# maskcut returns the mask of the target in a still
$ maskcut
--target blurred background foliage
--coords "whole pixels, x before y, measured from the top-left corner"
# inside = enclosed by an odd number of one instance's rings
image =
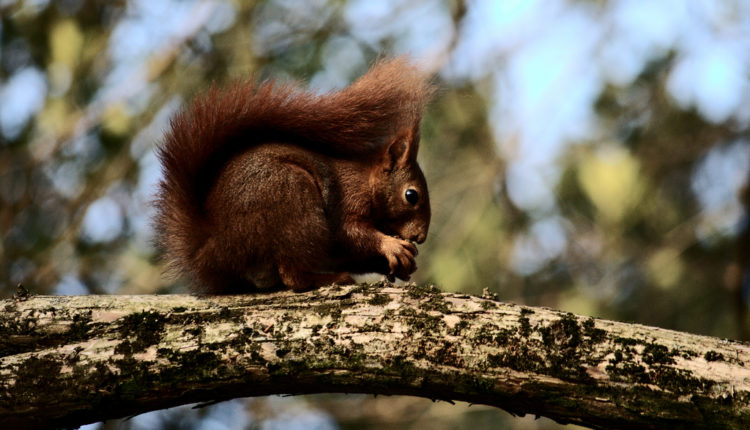
[[[0,0],[0,297],[9,297],[19,282],[38,294],[139,293],[185,292],[183,285],[164,278],[152,242],[150,201],[161,173],[153,151],[173,113],[202,87],[250,75],[302,80],[322,92],[346,86],[380,56],[408,53],[433,74],[441,88],[424,121],[420,159],[430,185],[434,212],[430,236],[420,253],[415,281],[434,283],[444,290],[478,294],[486,287],[503,300],[717,336],[748,340],[748,193],[750,102],[750,1],[515,0],[363,0],[173,1]],[[198,410],[179,408],[95,426],[103,428],[455,428],[556,428],[549,420],[517,419],[491,408],[435,403],[422,399],[324,395],[303,397],[238,400]]]

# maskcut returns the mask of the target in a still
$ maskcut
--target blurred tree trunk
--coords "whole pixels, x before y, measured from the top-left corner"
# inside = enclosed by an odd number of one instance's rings
[[[19,297],[0,302],[0,420],[1,428],[72,426],[193,402],[210,402],[245,396],[333,392],[399,394],[494,405],[515,414],[542,414],[558,421],[600,428],[749,428],[750,418],[750,345],[662,329],[582,317],[541,308],[523,307],[474,296],[440,293],[432,287],[384,285],[331,287],[300,294],[283,291],[264,295],[205,297],[184,295],[136,296]]]
[[[749,176],[740,193],[740,200],[744,209],[743,220],[740,224],[739,232],[734,240],[733,258],[725,271],[725,283],[732,293],[730,296],[733,302],[737,325],[737,340],[750,341],[750,324],[748,320],[748,305],[746,284],[750,277],[750,178]]]

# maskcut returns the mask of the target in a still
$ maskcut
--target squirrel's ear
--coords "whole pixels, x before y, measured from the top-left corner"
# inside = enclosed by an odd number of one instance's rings
[[[400,135],[390,142],[389,142],[385,152],[385,159],[384,168],[387,170],[391,170],[398,166],[406,166],[415,162],[417,155],[419,138],[413,135]]]

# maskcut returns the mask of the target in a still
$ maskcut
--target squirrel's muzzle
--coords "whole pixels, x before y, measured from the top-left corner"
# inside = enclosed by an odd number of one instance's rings
[[[412,236],[409,240],[418,244],[419,244],[423,243],[426,239],[426,232],[423,232]]]

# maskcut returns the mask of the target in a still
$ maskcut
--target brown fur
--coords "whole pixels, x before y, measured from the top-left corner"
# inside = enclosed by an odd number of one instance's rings
[[[429,226],[430,210],[426,183],[416,161],[421,115],[433,89],[421,74],[403,58],[377,63],[368,73],[344,90],[319,96],[290,84],[238,82],[223,90],[213,86],[174,118],[159,152],[164,174],[158,196],[156,225],[158,241],[172,270],[190,276],[197,291],[216,293],[240,292],[283,285],[299,291],[329,283],[351,281],[349,273],[378,272],[405,279],[414,271],[415,242],[423,242]],[[405,197],[407,187],[418,193],[419,201],[413,205]]]

